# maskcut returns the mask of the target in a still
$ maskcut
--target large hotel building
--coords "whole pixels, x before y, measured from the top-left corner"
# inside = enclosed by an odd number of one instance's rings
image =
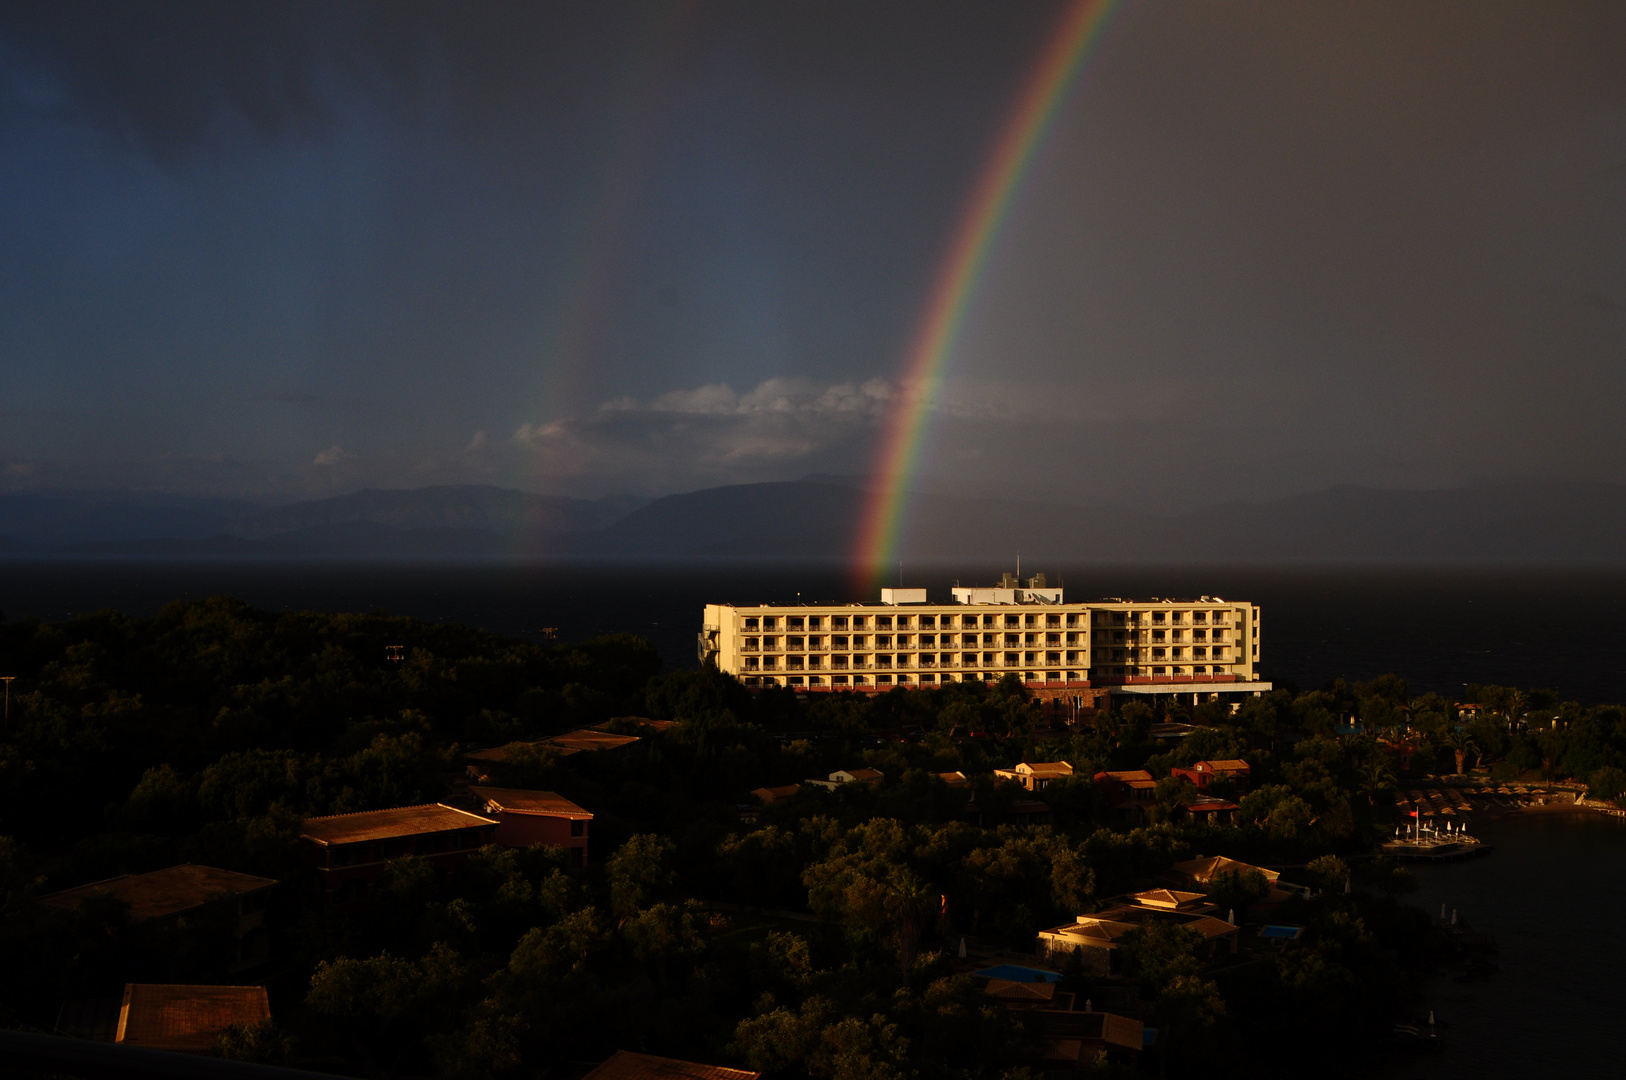
[[[1260,645],[1260,609],[1252,604],[1213,597],[1135,601],[1115,598],[1082,603],[1066,603],[1061,587],[1048,587],[1043,574],[1022,580],[1007,574],[996,587],[952,589],[952,603],[928,604],[925,589],[882,589],[880,604],[773,606],[707,605],[699,644],[701,659],[753,686],[779,685],[812,690],[877,690],[960,681],[996,680],[1011,672],[1035,688],[1055,689],[1113,686],[1144,693],[1158,685],[1189,692],[1204,688],[1189,684],[1254,683],[1236,690],[1270,689],[1256,677]]]

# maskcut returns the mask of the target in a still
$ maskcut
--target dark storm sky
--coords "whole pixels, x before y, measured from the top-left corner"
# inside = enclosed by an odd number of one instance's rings
[[[1061,9],[1053,4],[864,3],[27,4],[0,7],[0,459],[5,489],[113,486],[283,498],[382,486],[478,481],[575,494],[658,494],[721,483],[864,471],[930,283],[975,179]],[[1364,3],[1140,3],[1123,9],[1074,92],[1010,215],[973,306],[923,465],[930,484],[1152,506],[1275,496],[1343,482],[1423,488],[1516,478],[1626,480],[1626,4]]]

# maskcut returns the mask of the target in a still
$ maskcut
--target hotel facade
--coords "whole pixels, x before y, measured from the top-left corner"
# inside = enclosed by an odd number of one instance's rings
[[[1155,685],[1178,684],[1183,692],[1199,689],[1189,684],[1254,683],[1260,656],[1260,609],[1252,604],[1219,598],[1130,600],[1117,598],[1071,604],[1040,575],[1023,580],[1007,575],[996,587],[953,589],[950,603],[929,603],[925,589],[882,589],[880,604],[706,605],[699,643],[700,659],[754,687],[778,685],[811,690],[878,690],[961,681],[993,681],[1014,673],[1026,684],[1051,689],[1115,686],[1146,693]],[[1263,691],[1269,684],[1235,688]]]

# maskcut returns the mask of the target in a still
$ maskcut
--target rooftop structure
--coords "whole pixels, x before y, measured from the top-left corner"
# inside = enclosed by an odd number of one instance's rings
[[[994,777],[1001,779],[1013,780],[1029,791],[1034,792],[1042,791],[1054,782],[1066,779],[1073,775],[1073,767],[1066,761],[1053,762],[1019,763],[1012,769],[994,769]]]
[[[594,815],[555,792],[478,786],[471,786],[469,792],[479,803],[483,812],[499,823],[493,838],[498,845],[513,847],[527,847],[540,844],[565,850],[572,866],[581,867],[587,865],[588,833]]]
[[[440,803],[420,805],[305,819],[300,837],[325,846],[417,837],[422,835],[457,831],[484,826],[495,826],[498,822]]]
[[[886,589],[879,604],[706,605],[699,642],[700,658],[752,686],[778,685],[811,690],[881,690],[965,681],[993,681],[1011,673],[1031,685],[1060,689],[1111,686],[1142,693],[1196,692],[1255,693],[1271,688],[1258,680],[1260,609],[1255,605],[1208,596],[1193,600],[1107,600],[1068,603],[1061,588],[1049,586],[1041,574],[1021,581],[1008,575],[996,587],[954,587],[950,603],[930,603],[925,589]]]
[[[126,984],[114,1041],[134,1046],[187,1053],[210,1054],[216,1052],[221,1035],[231,1027],[257,1025],[271,1019],[266,989],[262,986],[241,986]]]
[[[40,897],[40,903],[59,908],[76,907],[90,897],[102,894],[117,897],[129,906],[131,918],[138,921],[164,917],[192,910],[217,900],[262,892],[277,884],[275,880],[201,865],[184,864],[140,875],[123,875]]]
[[[757,1072],[690,1062],[621,1050],[589,1073],[582,1080],[758,1080],[761,1074]]]

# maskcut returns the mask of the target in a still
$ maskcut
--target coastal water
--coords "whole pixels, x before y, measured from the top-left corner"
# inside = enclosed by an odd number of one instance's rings
[[[1473,861],[1419,870],[1420,888],[1409,900],[1437,917],[1442,904],[1497,940],[1499,972],[1483,981],[1458,982],[1450,975],[1435,981],[1428,995],[1446,1041],[1444,1053],[1417,1062],[1399,1074],[1397,1080],[1482,1080],[1489,1077],[1602,1076],[1618,1067],[1620,974],[1626,967],[1626,936],[1619,927],[1619,902],[1626,884],[1626,821],[1595,814],[1569,813],[1514,817],[1474,828],[1496,851]]]
[[[1545,687],[1584,703],[1626,701],[1619,659],[1626,651],[1626,620],[1614,617],[1626,608],[1626,569],[1146,566],[1070,567],[1044,568],[1075,598],[1219,595],[1260,604],[1263,612],[1262,676],[1309,689],[1339,675],[1355,681],[1391,671],[1407,677],[1413,689],[1459,696],[1466,682]],[[703,605],[710,602],[848,601],[873,598],[835,565],[694,564],[667,566],[498,561],[59,561],[0,561],[0,609],[13,619],[28,614],[52,621],[105,608],[148,617],[169,601],[225,594],[268,609],[377,610],[478,626],[503,634],[539,640],[550,626],[562,641],[622,630],[649,636],[669,666],[691,666]],[[909,568],[908,582],[945,598],[953,583],[992,581],[1002,567]]]

